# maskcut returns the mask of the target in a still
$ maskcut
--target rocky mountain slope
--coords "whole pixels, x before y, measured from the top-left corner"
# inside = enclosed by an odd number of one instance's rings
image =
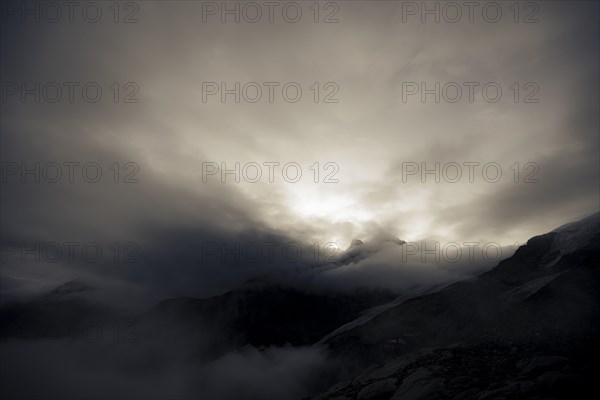
[[[431,399],[570,398],[583,390],[595,390],[592,378],[597,372],[596,362],[599,351],[600,321],[600,215],[596,214],[575,223],[566,225],[546,234],[532,238],[510,258],[500,262],[497,267],[473,280],[456,283],[434,293],[406,300],[365,322],[326,338],[319,345],[328,347],[335,356],[342,358],[363,372],[316,397],[320,399]]]

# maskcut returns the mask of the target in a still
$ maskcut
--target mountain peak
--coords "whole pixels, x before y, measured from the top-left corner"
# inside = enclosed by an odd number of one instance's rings
[[[353,239],[349,248],[351,248],[362,245],[365,243],[361,240],[357,239]]]
[[[596,213],[580,220],[563,225],[550,232],[555,234],[552,245],[552,250],[560,250],[562,254],[567,254],[572,252],[575,250],[584,246],[592,240],[594,236],[600,232],[600,213]]]

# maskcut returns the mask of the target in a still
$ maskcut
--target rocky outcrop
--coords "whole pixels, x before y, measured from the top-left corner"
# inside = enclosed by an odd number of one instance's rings
[[[554,231],[531,239],[510,258],[503,261],[495,268],[473,280],[456,283],[439,291],[408,299],[359,324],[346,324],[350,327],[328,336],[320,343],[337,356],[362,367],[363,371],[341,386],[333,388],[317,397],[322,400],[339,397],[354,400],[362,393],[373,393],[373,398],[401,400],[428,399],[569,399],[594,388],[594,376],[598,376],[596,361],[600,354],[600,215],[596,214],[577,223],[569,224]]]

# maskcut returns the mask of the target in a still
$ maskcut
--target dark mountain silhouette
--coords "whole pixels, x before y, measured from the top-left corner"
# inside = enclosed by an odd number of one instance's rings
[[[96,288],[80,281],[70,281],[49,292],[29,301],[23,302],[12,301],[0,306],[0,338],[19,338],[26,339],[59,338],[73,335],[74,330],[80,329],[84,325],[90,326],[107,322],[118,312],[89,300],[86,295],[96,290]]]
[[[213,356],[246,345],[252,345],[257,347],[274,345],[278,346],[289,344],[297,346],[312,345],[327,333],[339,326],[358,317],[363,310],[392,300],[396,295],[386,290],[358,289],[352,292],[334,292],[326,293],[270,281],[267,279],[260,282],[252,282],[219,296],[204,299],[190,298],[176,298],[163,301],[143,319],[150,326],[168,326],[168,329],[161,329],[161,334],[167,337],[171,334],[185,336],[185,332],[195,332],[194,337],[202,339],[195,342],[199,352],[205,356]]]
[[[327,336],[319,345],[328,347],[336,357],[342,358],[363,372],[316,398],[323,399],[429,399],[572,398],[577,393],[594,388],[592,377],[596,374],[599,351],[600,321],[600,215],[596,214],[575,223],[568,224],[549,233],[532,238],[511,257],[503,261],[494,269],[472,280],[453,284],[436,292],[409,299],[339,332]]]
[[[399,296],[387,290],[366,288],[353,291],[328,291],[312,288],[310,278],[291,283],[289,277],[267,276],[256,279],[221,295],[208,298],[181,297],[164,300],[144,314],[135,317],[137,331],[157,356],[166,351],[165,359],[195,363],[214,359],[247,346],[259,348],[285,345],[318,347],[345,370],[342,381],[315,397],[319,399],[377,400],[382,399],[535,399],[592,398],[600,349],[600,215],[596,214],[580,221],[562,226],[551,232],[532,238],[511,257],[500,262],[495,268],[472,279],[438,287],[425,288]],[[125,315],[93,301],[100,290],[79,281],[71,281],[30,301],[5,303],[0,308],[0,338],[5,343],[14,339],[28,340],[43,337],[61,337],[71,334],[68,327],[89,324],[107,324]],[[345,263],[368,256],[370,247],[356,240],[347,252]],[[344,261],[335,266],[344,269]]]

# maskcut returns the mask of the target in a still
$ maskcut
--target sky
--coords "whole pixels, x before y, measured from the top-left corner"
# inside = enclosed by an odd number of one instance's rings
[[[54,23],[55,12],[34,2],[32,15],[3,4],[0,45],[2,194],[1,199],[4,291],[27,286],[22,281],[51,285],[80,275],[113,282],[135,282],[141,291],[150,285],[160,292],[165,287],[208,294],[265,271],[263,262],[232,269],[218,260],[196,267],[213,244],[261,242],[316,244],[322,250],[331,242],[343,251],[356,239],[378,241],[390,237],[412,242],[524,244],[529,238],[599,210],[598,4],[594,2],[532,2],[514,9],[509,2],[481,3],[471,13],[458,1],[461,17],[441,2],[343,1],[319,4],[318,14],[312,2],[283,3],[271,12],[264,3],[145,1],[113,8],[101,1],[92,9],[75,8],[71,23],[66,9]],[[63,253],[70,242],[78,243],[76,254],[88,243],[99,243],[104,253],[99,263],[50,262],[47,256],[39,263],[11,246],[59,243]],[[120,262],[128,255],[138,259],[132,266]],[[439,23],[426,7],[440,9]],[[398,257],[381,255],[388,265]]]

